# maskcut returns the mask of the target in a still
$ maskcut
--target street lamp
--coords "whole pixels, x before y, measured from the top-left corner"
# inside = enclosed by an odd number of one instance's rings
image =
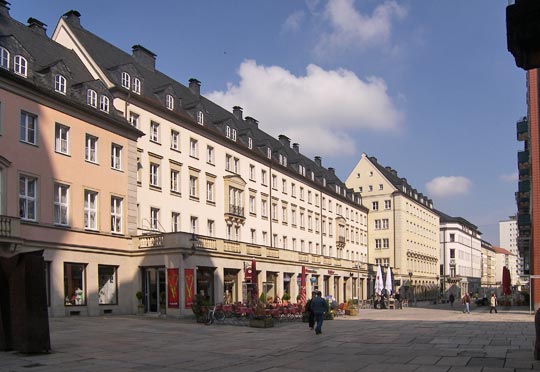
[[[412,292],[413,296],[413,307],[415,303],[415,296],[414,289],[412,285],[412,280],[413,272],[411,271],[408,272],[409,278],[409,286]]]
[[[197,246],[199,241],[194,232],[192,232],[191,239],[190,237],[189,241],[191,244],[191,245],[189,253],[182,253],[183,258],[185,259],[189,256],[191,256],[195,254]]]
[[[436,277],[437,283],[437,297],[440,297],[440,293],[439,284],[440,286],[439,278],[440,278],[438,274]]]

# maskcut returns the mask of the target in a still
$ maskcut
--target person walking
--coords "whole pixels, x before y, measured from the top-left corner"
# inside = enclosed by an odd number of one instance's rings
[[[449,301],[452,308],[455,300],[454,294],[451,292],[449,296]]]
[[[308,325],[311,330],[315,329],[314,328],[315,320],[313,311],[311,309],[311,304],[313,299],[317,296],[317,292],[313,290],[311,299],[309,299],[306,303],[306,311],[308,315]]]
[[[463,314],[464,313],[470,313],[470,304],[471,300],[470,296],[468,292],[466,292],[462,299],[462,303],[464,306]]]
[[[496,314],[497,312],[497,307],[496,309],[497,303],[497,298],[495,294],[496,293],[492,293],[492,295],[490,299],[490,313],[494,312],[492,311],[494,310]]]
[[[316,297],[311,301],[311,310],[314,314],[316,324],[315,329],[316,334],[318,335],[322,333],[322,326],[324,318],[324,314],[328,311],[328,304],[325,299],[322,298],[322,294],[319,290]]]

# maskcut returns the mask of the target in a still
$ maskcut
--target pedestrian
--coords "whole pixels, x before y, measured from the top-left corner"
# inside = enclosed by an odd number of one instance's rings
[[[462,303],[464,306],[463,314],[464,313],[470,313],[470,304],[471,300],[470,296],[468,292],[466,292],[462,299]]]
[[[449,296],[449,301],[451,305],[452,308],[455,300],[454,294],[451,292]]]
[[[491,314],[494,309],[495,313],[497,313],[497,307],[496,309],[497,303],[497,298],[495,294],[496,293],[492,293],[492,295],[490,299],[490,312]]]
[[[316,324],[315,331],[317,335],[322,334],[322,326],[325,312],[329,311],[328,304],[326,300],[322,298],[322,294],[319,290],[316,297],[312,299],[311,304],[311,310],[314,314]]]
[[[312,300],[316,297],[317,293],[318,292],[314,291],[313,290],[311,299],[308,300],[306,304],[306,310],[308,317],[308,325],[311,330],[315,329],[314,328],[315,320],[313,311],[311,310],[311,306]]]
[[[394,298],[395,300],[397,310],[398,309],[402,309],[402,299],[401,295],[399,291],[398,290],[395,294]]]

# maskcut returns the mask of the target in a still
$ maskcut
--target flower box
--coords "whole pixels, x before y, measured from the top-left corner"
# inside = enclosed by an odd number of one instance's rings
[[[249,320],[249,325],[250,327],[261,328],[269,328],[274,326],[274,323],[273,318],[268,318],[258,319],[254,318]]]

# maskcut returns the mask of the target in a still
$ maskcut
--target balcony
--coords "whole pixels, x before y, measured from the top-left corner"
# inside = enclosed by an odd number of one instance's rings
[[[517,125],[517,140],[520,141],[524,141],[528,139],[528,135],[529,125],[528,121],[525,117],[523,120],[517,122],[516,127]]]
[[[526,149],[525,151],[519,151],[518,154],[518,164],[528,164],[529,162],[529,153]]]
[[[531,221],[530,214],[519,214],[518,217],[517,222],[518,226],[529,226],[531,225]]]
[[[518,181],[518,192],[521,193],[528,193],[530,190],[530,181],[528,180]]]
[[[239,205],[230,204],[228,210],[225,214],[225,219],[232,224],[242,224],[245,222],[244,207],[238,206]]]
[[[345,247],[346,243],[346,241],[345,236],[338,236],[336,242],[336,244],[337,248],[342,249]]]
[[[0,215],[0,246],[5,245],[3,244],[14,245],[21,244],[23,241],[20,231],[20,218],[8,216]]]

